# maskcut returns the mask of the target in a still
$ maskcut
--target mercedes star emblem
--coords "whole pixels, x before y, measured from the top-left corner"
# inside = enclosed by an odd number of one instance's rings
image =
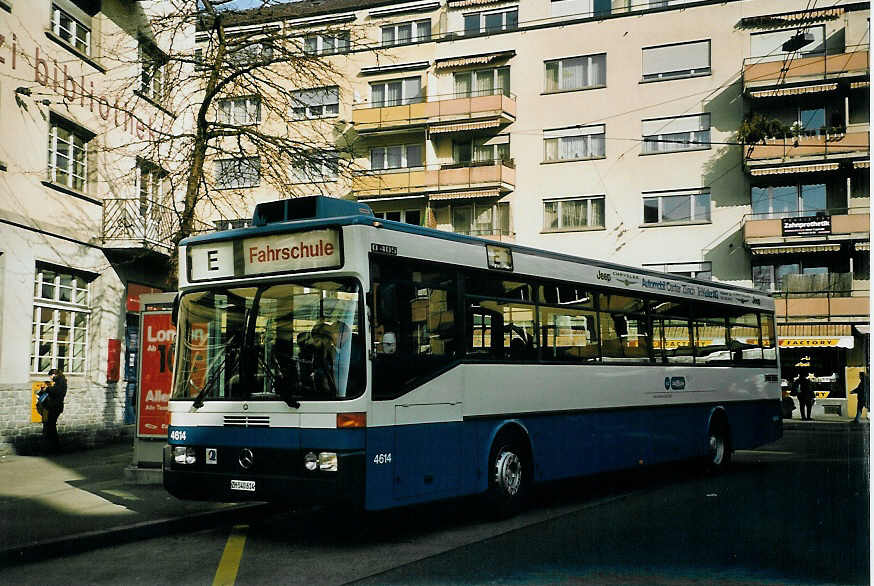
[[[247,470],[251,469],[254,464],[254,455],[251,449],[245,448],[241,450],[238,461],[240,465],[243,469]]]

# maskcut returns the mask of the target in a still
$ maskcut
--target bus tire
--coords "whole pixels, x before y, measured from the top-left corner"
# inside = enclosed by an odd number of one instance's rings
[[[501,432],[496,438],[490,452],[488,467],[489,482],[486,495],[487,507],[492,517],[501,519],[511,517],[520,511],[526,499],[531,482],[532,467],[530,461],[529,453],[523,440],[517,434]]]
[[[705,470],[711,474],[719,474],[724,472],[730,465],[732,452],[730,432],[727,424],[723,419],[718,419],[711,422],[707,437],[707,453],[705,461]]]

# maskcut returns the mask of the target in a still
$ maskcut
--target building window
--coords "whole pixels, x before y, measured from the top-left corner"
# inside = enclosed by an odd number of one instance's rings
[[[646,154],[663,153],[690,150],[710,149],[710,113],[690,115],[643,120],[642,125],[643,145],[642,152]]]
[[[697,223],[711,222],[710,208],[711,199],[709,191],[694,190],[690,191],[683,190],[644,194],[643,200],[644,210],[644,224]]]
[[[471,35],[481,33],[491,33],[506,30],[512,30],[518,28],[518,6],[508,10],[469,13],[464,15],[464,35]]]
[[[852,293],[854,275],[846,264],[837,264],[833,261],[829,262],[817,255],[778,262],[755,264],[752,267],[753,284],[755,288],[768,292],[779,291],[792,293],[801,297],[848,296]],[[849,263],[845,257],[842,262]]]
[[[386,107],[418,103],[423,101],[420,77],[412,77],[408,78],[374,83],[370,83],[372,107]]]
[[[490,138],[477,138],[462,142],[453,141],[453,162],[457,164],[468,164],[472,163],[489,164],[500,161],[505,162],[510,160],[510,138],[507,134]]]
[[[825,184],[798,184],[785,186],[752,186],[751,191],[752,212],[755,219],[793,217],[813,216],[827,211],[827,192]]]
[[[50,124],[48,150],[48,179],[52,183],[73,189],[83,193],[88,192],[88,149],[92,134],[58,117],[52,115]]]
[[[292,117],[296,120],[331,117],[339,116],[339,86],[329,86],[327,87],[315,88],[295,91],[292,95],[293,102],[292,111]]]
[[[407,144],[372,148],[370,152],[371,170],[395,169],[402,168],[421,167],[423,164],[423,144]]]
[[[248,188],[258,186],[260,182],[260,157],[242,157],[244,158],[224,159],[216,160],[216,186],[220,189],[243,188]]]
[[[53,2],[52,9],[52,32],[58,37],[80,52],[91,56],[91,18],[71,1]]]
[[[292,166],[292,175],[294,180],[299,183],[315,183],[336,181],[338,177],[339,167],[339,158],[335,155],[314,155],[310,158],[302,161],[296,161]]]
[[[710,74],[710,40],[699,41],[646,48],[642,49],[642,76],[644,81],[679,78]]]
[[[44,373],[53,367],[69,374],[83,374],[86,368],[90,294],[88,280],[83,276],[64,269],[57,269],[47,266],[37,266],[35,278],[32,332],[31,373]]]
[[[151,100],[161,103],[166,99],[166,91],[169,80],[167,79],[168,57],[151,43],[141,42],[139,48],[139,58],[141,70],[139,92]]]
[[[241,68],[245,68],[260,64],[268,64],[273,60],[274,52],[274,48],[272,43],[259,41],[246,40],[239,43],[232,44],[228,47],[227,60],[230,64]]]
[[[431,19],[425,19],[412,22],[407,22],[384,26],[381,29],[381,40],[382,46],[390,46],[407,44],[430,39],[431,33]]]
[[[550,16],[554,17],[575,15],[586,16],[594,14],[603,15],[611,14],[611,4],[610,0],[551,0],[550,5]]]
[[[252,218],[243,218],[241,219],[230,219],[214,220],[213,223],[217,231],[246,228],[252,225]]]
[[[474,71],[463,72],[454,74],[455,98],[502,94],[506,96],[510,96],[510,67],[500,67]]]
[[[468,202],[441,207],[433,208],[438,228],[465,235],[484,236],[509,235],[509,203],[495,203]]]
[[[142,223],[137,235],[151,241],[161,241],[167,232],[167,227],[162,225],[162,220],[170,220],[164,213],[163,203],[167,193],[167,171],[148,161],[140,159],[137,163],[137,168],[140,215]]]
[[[395,210],[391,211],[375,211],[374,214],[377,218],[405,223],[415,225],[422,225],[421,222],[422,215],[421,210]]]
[[[550,130],[544,130],[544,158],[546,162],[555,161],[568,161],[601,158],[605,157],[605,124]]]
[[[712,262],[708,261],[703,261],[699,262],[677,263],[644,263],[642,267],[671,274],[680,275],[700,280],[704,280],[708,281],[712,280]]]
[[[349,52],[350,38],[349,31],[329,35],[327,34],[315,34],[304,36],[304,52],[310,54],[315,54],[322,55],[344,53]]]
[[[751,58],[756,62],[781,61],[788,56],[799,58],[822,55],[825,53],[825,25],[804,26],[804,33],[812,35],[814,41],[799,49],[797,53],[795,51],[787,52],[782,49],[784,43],[798,34],[799,29],[793,29],[755,33],[750,34]]]
[[[588,196],[544,201],[544,221],[543,228],[544,232],[554,232],[583,230],[595,228],[603,228],[605,224],[605,196]]]
[[[219,109],[219,121],[223,124],[242,126],[243,125],[251,125],[260,123],[261,115],[261,106],[259,97],[248,96],[250,97],[241,97],[220,99],[218,103]]]
[[[545,84],[546,92],[556,92],[606,86],[606,54],[568,58],[545,62],[545,71],[546,75]]]

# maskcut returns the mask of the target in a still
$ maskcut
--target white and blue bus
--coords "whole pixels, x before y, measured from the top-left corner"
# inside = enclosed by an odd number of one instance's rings
[[[700,459],[716,470],[728,465],[733,450],[754,448],[782,437],[782,425],[773,300],[760,292],[377,219],[365,204],[315,196],[259,204],[250,227],[190,238],[181,243],[174,386],[170,401],[169,441],[163,457],[164,486],[177,497],[226,501],[257,500],[350,505],[371,511],[467,495],[484,494],[498,513],[513,513],[534,483],[687,459]]]

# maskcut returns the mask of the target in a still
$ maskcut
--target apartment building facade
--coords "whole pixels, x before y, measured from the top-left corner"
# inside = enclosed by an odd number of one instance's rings
[[[781,0],[742,0],[722,2],[559,0],[547,1],[437,0],[406,2],[367,1],[302,3],[236,15],[239,26],[278,26],[307,50],[331,60],[344,75],[317,88],[302,88],[300,108],[289,115],[290,124],[331,123],[356,139],[351,178],[331,164],[300,181],[300,194],[325,193],[368,203],[379,217],[768,290],[778,298],[782,362],[788,379],[809,363],[830,396],[844,397],[866,364],[869,320],[869,11],[867,3],[840,2],[824,7]],[[255,189],[252,201],[270,199],[270,189]]]
[[[69,380],[65,409],[58,423],[62,438],[90,442],[128,432],[134,420],[138,294],[158,291],[166,281],[170,226],[169,204],[172,197],[164,170],[151,159],[161,130],[179,122],[163,101],[165,40],[152,29],[153,18],[165,16],[160,3],[119,0],[2,0],[0,8],[0,286],[0,453],[30,449],[41,432],[40,419],[33,407],[33,388],[45,382],[50,368],[61,369]],[[193,52],[194,27],[186,37]]]
[[[866,3],[840,2],[823,7],[782,0],[743,0],[719,2],[560,0],[540,1],[448,0],[395,2],[363,1],[300,3],[236,15],[236,25],[279,27],[307,51],[329,58],[343,75],[321,87],[301,88],[301,106],[289,114],[290,125],[332,124],[356,144],[351,176],[338,172],[335,162],[300,178],[300,194],[325,193],[368,203],[379,217],[768,290],[778,298],[783,363],[788,379],[809,362],[830,396],[844,397],[866,363],[869,321],[869,9]],[[269,188],[251,192],[252,202],[271,198]]]

